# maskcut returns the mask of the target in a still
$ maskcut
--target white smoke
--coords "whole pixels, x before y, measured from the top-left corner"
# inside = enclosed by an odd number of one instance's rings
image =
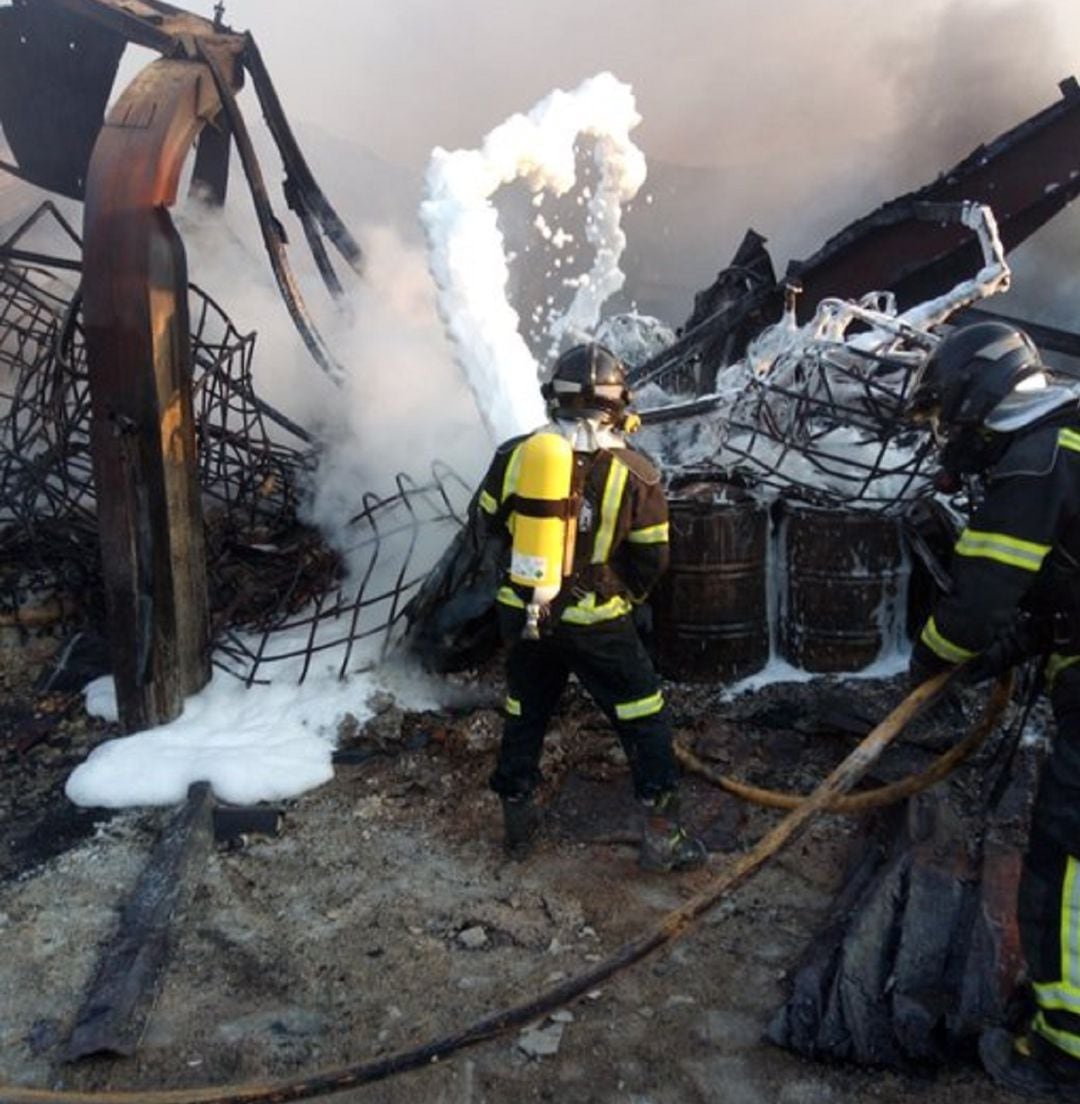
[[[356,511],[365,492],[386,493],[399,472],[424,481],[436,460],[448,465],[470,484],[478,479],[491,449],[466,382],[454,364],[435,306],[435,297],[422,252],[401,242],[392,229],[368,227],[363,232],[367,277],[352,296],[355,318],[347,327],[333,332],[333,345],[341,349],[348,373],[345,385],[326,412],[321,432],[324,442],[310,515],[326,531],[334,533]]]

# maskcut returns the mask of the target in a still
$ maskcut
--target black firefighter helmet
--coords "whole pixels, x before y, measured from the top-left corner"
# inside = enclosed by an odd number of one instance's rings
[[[992,428],[987,421],[992,412],[1026,380],[1045,373],[1037,348],[1027,334],[1007,322],[984,321],[955,330],[942,339],[913,381],[907,407],[912,420],[929,423],[946,438],[959,430],[971,428]]]
[[[561,354],[555,362],[550,379],[542,387],[542,393],[552,414],[577,418],[600,415],[617,425],[632,397],[626,383],[625,369],[621,360],[604,345],[594,342],[574,346]]]
[[[912,420],[929,424],[940,447],[940,470],[934,481],[938,490],[951,493],[959,487],[960,477],[985,472],[1003,456],[1013,433],[1037,421],[1069,396],[1061,387],[1052,387],[1033,340],[1023,331],[1005,322],[985,321],[952,331],[939,342],[914,380],[906,408]]]

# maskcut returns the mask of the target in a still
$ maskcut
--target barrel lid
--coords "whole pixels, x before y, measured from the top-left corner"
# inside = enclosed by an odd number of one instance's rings
[[[683,472],[672,478],[668,486],[668,497],[673,505],[680,503],[711,505],[731,504],[740,505],[754,501],[754,496],[743,481],[727,472],[707,470]]]
[[[864,505],[846,504],[839,504],[834,500],[824,500],[815,498],[800,490],[784,491],[777,497],[781,512],[815,516],[823,518],[829,517],[838,518],[865,519],[874,518],[887,519],[893,516],[891,511]]]

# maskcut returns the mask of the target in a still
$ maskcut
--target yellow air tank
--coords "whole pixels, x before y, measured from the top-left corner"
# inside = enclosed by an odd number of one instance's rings
[[[541,432],[533,435],[522,444],[512,520],[512,543],[510,576],[513,583],[532,589],[532,601],[527,604],[527,621],[524,636],[536,638],[540,609],[552,601],[561,588],[567,537],[568,510],[573,468],[573,452],[570,443],[560,434]]]

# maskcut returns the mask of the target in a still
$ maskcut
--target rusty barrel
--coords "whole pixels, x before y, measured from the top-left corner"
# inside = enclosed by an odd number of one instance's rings
[[[652,603],[657,664],[664,677],[684,681],[703,681],[744,676],[761,668],[768,661],[769,643],[766,591],[766,555],[769,527],[768,510],[741,489],[722,483],[703,482],[672,489],[670,497],[671,566],[656,590]]]
[[[820,507],[786,499],[780,514],[778,553],[781,565],[779,620],[780,647],[784,657],[795,666],[813,672],[853,671],[871,665],[904,628],[908,567],[899,520],[876,512]]]

